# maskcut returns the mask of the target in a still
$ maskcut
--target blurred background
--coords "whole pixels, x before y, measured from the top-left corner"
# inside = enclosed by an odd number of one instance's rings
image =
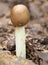
[[[34,50],[35,49],[39,51],[47,51],[48,53],[48,0],[0,0],[0,50],[5,51],[3,50],[8,51],[13,55],[15,55],[15,47],[14,34],[14,30],[15,28],[12,24],[10,18],[10,12],[13,6],[18,4],[22,4],[26,5],[30,13],[30,20],[28,24],[27,23],[25,30],[26,28],[26,45],[27,51],[26,49],[27,54],[26,54],[28,59],[33,60],[37,65],[38,62],[37,55]],[[48,56],[47,57],[48,59]]]

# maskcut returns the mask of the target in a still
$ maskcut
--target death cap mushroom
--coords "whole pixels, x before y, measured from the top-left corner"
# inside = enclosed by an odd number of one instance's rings
[[[14,26],[23,26],[28,23],[30,16],[29,12],[26,6],[21,4],[17,5],[16,5],[12,8],[11,13],[11,20]]]

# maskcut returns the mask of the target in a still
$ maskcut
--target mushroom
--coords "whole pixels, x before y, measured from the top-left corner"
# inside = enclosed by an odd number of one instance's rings
[[[15,27],[15,38],[16,50],[16,56],[26,58],[26,50],[25,37],[26,39],[25,34],[25,25],[28,23],[30,16],[29,12],[26,6],[22,4],[17,4],[19,5],[16,5],[12,8],[11,13],[11,20],[13,24]]]

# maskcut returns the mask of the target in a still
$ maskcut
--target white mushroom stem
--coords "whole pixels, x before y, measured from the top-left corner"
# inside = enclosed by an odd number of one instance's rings
[[[16,49],[16,56],[26,58],[26,50],[25,37],[25,27],[24,26],[22,27],[16,27],[15,32],[15,37]]]

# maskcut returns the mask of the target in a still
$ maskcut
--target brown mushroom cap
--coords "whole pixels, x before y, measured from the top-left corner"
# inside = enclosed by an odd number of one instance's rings
[[[28,20],[29,22],[30,15],[28,10],[26,6],[21,4],[14,6],[11,11],[11,20],[14,26],[22,26],[26,24],[27,24]]]

